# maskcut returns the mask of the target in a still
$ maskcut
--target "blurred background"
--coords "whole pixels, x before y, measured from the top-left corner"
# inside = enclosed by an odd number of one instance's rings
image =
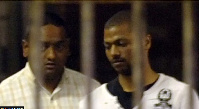
[[[148,16],[147,21],[148,25],[152,26],[155,33],[153,35],[153,44],[149,55],[152,67],[155,71],[164,73],[172,76],[180,80],[183,80],[183,75],[182,71],[183,67],[183,63],[182,36],[182,1],[171,2],[173,1],[163,2],[153,2],[147,2],[146,7],[146,15]],[[15,73],[25,66],[26,59],[22,55],[22,51],[21,42],[24,32],[24,28],[23,28],[25,24],[24,20],[26,16],[26,1],[21,2],[17,1],[1,1],[0,4],[1,9],[0,10],[0,81]],[[131,4],[128,2],[118,2],[114,3],[108,2],[95,2],[95,28],[95,52],[96,66],[94,74],[94,78],[103,83],[108,82],[115,78],[117,74],[111,66],[106,57],[103,44],[103,35],[104,23],[114,14],[121,10],[131,9]],[[75,70],[80,71],[80,2],[45,2],[45,11],[53,12],[58,14],[66,21],[67,25],[70,29],[71,43],[71,48],[72,54],[67,61],[66,66],[70,68]],[[195,30],[194,49],[194,55],[195,61],[193,64],[195,69],[193,73],[195,78],[195,88],[199,93],[199,1],[193,1],[193,11],[194,19],[195,24],[193,25]]]

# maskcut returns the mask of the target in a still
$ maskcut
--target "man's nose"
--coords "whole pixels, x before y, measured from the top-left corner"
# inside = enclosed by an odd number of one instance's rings
[[[119,56],[120,54],[119,48],[117,46],[113,45],[111,48],[111,56],[115,57],[113,56]]]
[[[56,52],[54,48],[55,47],[49,47],[47,51],[47,58],[51,60],[54,60],[56,56]]]

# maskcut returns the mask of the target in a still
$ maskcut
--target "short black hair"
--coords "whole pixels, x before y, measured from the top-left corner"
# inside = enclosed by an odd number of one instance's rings
[[[129,24],[130,27],[133,27],[131,26],[132,22],[131,24],[132,20],[132,15],[131,10],[122,10],[120,11],[115,14],[110,18],[108,20],[105,24],[104,27],[104,29],[107,29],[113,26],[117,26],[122,24],[125,23]],[[147,18],[150,17],[151,16],[148,12],[144,11],[144,18],[146,18],[145,21],[146,19],[146,33],[153,35],[158,35],[155,33],[159,31],[156,29],[155,28],[152,24],[151,26],[149,22],[152,22],[151,18]]]
[[[104,29],[107,29],[113,26],[122,25],[120,24],[126,23],[130,24],[131,22],[131,12],[128,10],[122,10],[124,11],[120,11],[112,16],[105,24]]]
[[[47,13],[44,13],[42,25],[41,26],[47,25],[50,24],[54,25],[58,27],[63,27],[64,28],[66,32],[66,36],[64,37],[69,38],[67,27],[65,22],[58,14],[50,12],[45,12]],[[27,24],[26,31],[25,29],[25,34],[23,38],[23,39],[28,41],[29,40],[30,30],[31,21],[29,20]]]

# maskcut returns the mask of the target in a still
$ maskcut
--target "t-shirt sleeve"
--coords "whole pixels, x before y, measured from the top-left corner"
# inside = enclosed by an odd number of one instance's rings
[[[199,101],[197,93],[193,90],[194,89],[189,88],[189,86],[183,91],[182,92],[182,93],[180,97],[180,108],[178,109],[199,109]]]

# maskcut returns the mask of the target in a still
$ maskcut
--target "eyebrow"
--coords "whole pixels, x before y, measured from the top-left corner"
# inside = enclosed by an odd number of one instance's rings
[[[128,41],[129,43],[129,40],[125,38],[120,38],[116,40],[115,40],[112,42],[107,42],[104,40],[103,44],[108,44],[115,43],[121,41]]]
[[[61,44],[66,42],[68,40],[59,40],[61,41],[57,41],[52,43],[48,41],[39,41],[43,44],[60,44],[61,42]]]

